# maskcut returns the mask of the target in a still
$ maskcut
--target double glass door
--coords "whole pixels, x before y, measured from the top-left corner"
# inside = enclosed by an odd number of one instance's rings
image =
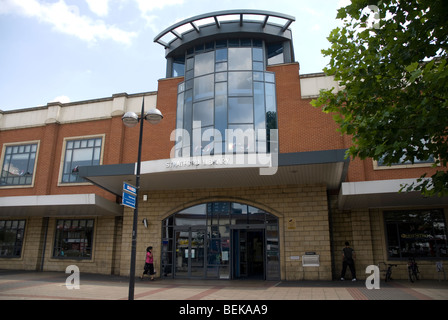
[[[175,277],[198,278],[205,278],[205,258],[206,254],[205,250],[206,236],[206,229],[198,227],[181,227],[179,228],[175,228],[175,242],[176,248],[174,266],[174,273]]]

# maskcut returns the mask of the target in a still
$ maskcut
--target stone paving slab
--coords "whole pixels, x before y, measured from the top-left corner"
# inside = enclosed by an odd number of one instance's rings
[[[347,281],[291,281],[205,280],[158,279],[154,281],[142,280],[137,278],[135,282],[135,300],[142,300],[217,301],[244,301],[323,300],[448,300],[448,281],[420,281],[413,284],[406,281],[394,281],[386,283],[381,283],[380,289],[366,289],[364,281],[353,282]],[[116,276],[85,274],[80,274],[80,288],[69,290],[66,286],[66,280],[69,275],[62,272],[29,272],[0,270],[0,300],[128,300],[129,278]]]

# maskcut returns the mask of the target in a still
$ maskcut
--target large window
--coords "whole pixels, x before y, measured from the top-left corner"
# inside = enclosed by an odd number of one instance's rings
[[[389,258],[406,258],[410,257],[421,258],[447,258],[447,234],[446,225],[442,209],[430,209],[428,210],[406,210],[388,211],[384,212],[384,216],[386,228],[388,253]]]
[[[103,140],[102,137],[94,137],[90,138],[83,138],[71,140],[67,140],[65,144],[65,153],[63,169],[61,181],[63,183],[75,183],[84,182],[86,181],[78,176],[78,168],[81,166],[89,166],[101,164],[101,157]]]
[[[2,169],[1,171],[0,186],[21,186],[32,185],[35,168],[36,156],[37,158],[38,142],[31,143],[16,145],[5,145],[3,154],[4,154]]]
[[[91,259],[92,254],[92,250],[94,227],[94,219],[78,219],[76,220],[66,219],[64,220],[57,220],[53,256],[59,258],[82,259]]]
[[[12,257],[12,258],[21,256],[23,241],[25,225],[25,220],[0,220],[0,258],[7,257]]]

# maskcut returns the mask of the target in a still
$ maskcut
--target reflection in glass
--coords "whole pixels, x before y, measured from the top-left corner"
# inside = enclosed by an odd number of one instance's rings
[[[207,100],[205,101],[199,102],[193,104],[193,121],[200,121],[202,127],[213,125],[214,113],[213,115],[214,111],[213,100]]]
[[[388,254],[390,258],[402,258],[407,259],[408,257],[423,258],[433,258],[448,257],[448,245],[446,225],[442,209],[431,209],[429,210],[406,210],[388,211],[384,212],[384,217],[386,224]]]
[[[194,79],[194,101],[206,99],[213,98],[214,92],[214,75],[212,74],[210,75],[209,75],[198,77]]]
[[[215,72],[214,71],[214,52],[206,52],[208,53],[199,54],[195,56],[195,60],[194,73],[195,77],[211,73]]]
[[[251,48],[229,48],[228,51],[228,56],[229,70],[251,70],[252,68]]]
[[[252,72],[229,72],[228,76],[229,88],[229,96],[252,96]]]
[[[232,97],[228,99],[229,115],[229,123],[253,123],[253,97]]]

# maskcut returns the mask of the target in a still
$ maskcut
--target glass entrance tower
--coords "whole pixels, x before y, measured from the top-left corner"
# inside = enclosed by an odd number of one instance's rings
[[[293,17],[277,13],[257,10],[231,10],[201,15],[180,22],[168,28],[158,35],[154,40],[165,47],[167,62],[167,78],[183,76],[185,80],[178,85],[175,156],[180,157],[243,153],[270,153],[271,140],[270,129],[277,129],[277,118],[275,74],[268,71],[270,65],[290,62],[294,61],[291,30],[287,28],[295,19]]]

